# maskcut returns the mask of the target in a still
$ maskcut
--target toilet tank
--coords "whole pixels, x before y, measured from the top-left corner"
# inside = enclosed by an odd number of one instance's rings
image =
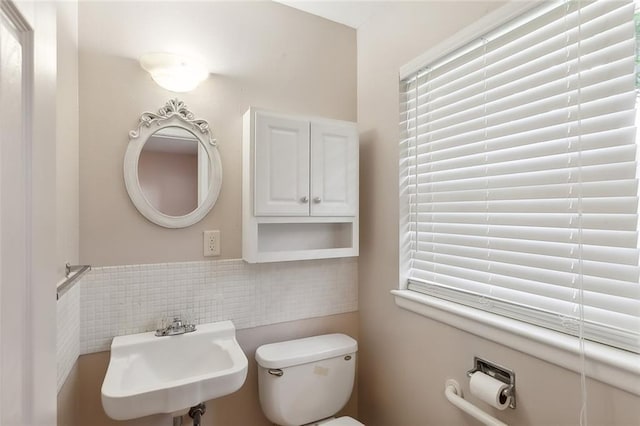
[[[349,400],[354,384],[357,343],[353,338],[343,334],[330,334],[264,345],[256,350],[256,359],[258,366],[259,396],[262,409],[267,418],[278,425],[287,426],[298,426],[332,416],[344,407]]]

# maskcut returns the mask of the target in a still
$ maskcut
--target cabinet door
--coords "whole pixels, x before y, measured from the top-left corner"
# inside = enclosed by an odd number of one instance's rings
[[[359,149],[357,129],[355,125],[349,124],[328,124],[311,122],[311,216],[356,216],[358,209],[358,163]]]
[[[309,121],[288,119],[266,114],[256,113],[255,130],[255,181],[254,204],[256,216],[309,216]]]

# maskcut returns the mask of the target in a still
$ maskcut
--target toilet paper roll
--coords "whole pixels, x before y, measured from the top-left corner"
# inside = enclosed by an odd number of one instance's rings
[[[506,409],[510,403],[511,397],[506,397],[501,393],[508,388],[508,385],[481,372],[474,372],[470,379],[470,390],[471,394],[490,405],[500,410]]]

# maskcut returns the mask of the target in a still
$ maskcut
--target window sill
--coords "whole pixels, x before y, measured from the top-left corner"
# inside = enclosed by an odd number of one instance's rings
[[[503,345],[508,342],[508,347],[525,353],[575,372],[580,372],[580,363],[579,340],[575,337],[455,303],[407,290],[392,290],[397,305],[402,308]],[[591,378],[640,396],[640,355],[593,342],[585,341],[586,373]]]

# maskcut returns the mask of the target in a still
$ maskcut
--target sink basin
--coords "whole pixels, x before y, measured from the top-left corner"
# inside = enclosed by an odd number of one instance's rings
[[[152,332],[116,337],[112,341],[110,361],[101,390],[103,407],[107,415],[116,420],[124,420],[162,413],[177,413],[197,404],[235,392],[242,386],[246,378],[248,362],[235,337],[235,328],[231,320],[199,325],[196,331],[176,336],[158,337]]]

